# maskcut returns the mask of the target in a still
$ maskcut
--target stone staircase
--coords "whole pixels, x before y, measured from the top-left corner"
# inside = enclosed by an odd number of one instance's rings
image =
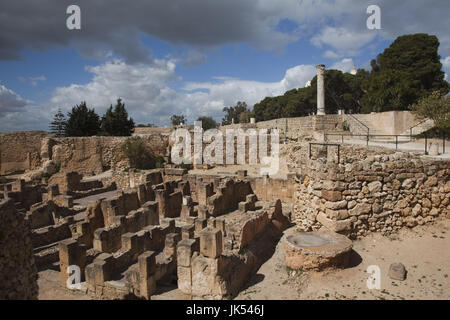
[[[412,136],[417,135],[426,131],[430,129],[434,126],[434,121],[430,119],[426,119],[417,123],[416,125],[402,133],[402,135],[409,135],[411,134]]]

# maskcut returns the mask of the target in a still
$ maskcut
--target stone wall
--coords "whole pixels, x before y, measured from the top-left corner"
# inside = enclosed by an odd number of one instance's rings
[[[24,132],[19,132],[5,133],[0,136],[0,174],[8,174],[18,171],[22,171],[38,169],[51,160],[55,163],[59,163],[61,171],[75,171],[80,173],[89,175],[101,173],[107,168],[111,168],[115,170],[123,170],[129,167],[129,163],[121,151],[121,146],[129,137],[74,137],[56,138],[46,132],[38,131],[28,131]],[[168,156],[169,135],[156,131],[148,134],[140,136],[144,141],[150,153],[154,156],[160,156],[164,157]]]
[[[50,135],[48,133],[41,131],[25,131],[21,132],[3,133],[0,137],[0,174],[9,174],[18,171],[22,171],[34,169],[40,166],[41,140]]]
[[[307,230],[318,229],[323,226],[333,231],[349,235],[353,238],[363,236],[370,232],[380,231],[385,235],[405,227],[412,227],[434,221],[440,217],[450,218],[450,161],[440,161],[423,158],[407,153],[399,153],[361,156],[350,147],[344,147],[341,151],[342,157],[340,163],[324,158],[314,159],[303,159],[297,175],[295,218],[298,225]]]
[[[58,142],[53,148],[53,161],[61,164],[61,170],[66,171],[76,171],[83,174],[98,174],[109,168],[120,171],[129,167],[128,161],[121,151],[121,146],[129,137],[82,137],[80,138],[64,138],[54,139]],[[167,156],[168,137],[160,134],[146,135],[141,137],[145,142],[150,152],[155,156]]]
[[[37,299],[38,290],[37,281],[37,273],[33,255],[30,226],[23,214],[17,212],[12,199],[0,202],[0,276],[0,299]]]
[[[330,115],[318,116],[297,117],[291,118],[282,118],[258,122],[254,124],[246,123],[221,126],[221,130],[242,128],[243,129],[255,128],[256,129],[270,129],[274,128],[279,130],[280,137],[296,138],[312,131],[325,131],[342,130],[342,124],[343,120],[341,115],[329,114]]]

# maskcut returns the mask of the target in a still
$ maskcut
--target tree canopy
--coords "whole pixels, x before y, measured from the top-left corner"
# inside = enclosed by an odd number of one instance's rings
[[[225,107],[223,108],[223,112],[225,112],[225,115],[222,120],[222,125],[228,125],[232,123],[243,123],[248,122],[251,116],[251,112],[248,108],[246,102],[244,102],[238,101],[235,106]]]
[[[212,117],[202,116],[197,119],[197,121],[201,121],[202,123],[202,127],[205,131],[210,129],[217,128],[218,124],[217,123]]]
[[[327,113],[336,113],[340,108],[349,113],[361,113],[380,112],[394,110],[409,110],[410,106],[437,90],[442,96],[450,91],[450,84],[444,80],[444,74],[438,53],[439,43],[437,36],[423,34],[414,34],[399,37],[375,59],[371,61],[371,72],[361,69],[354,75],[331,69],[325,71],[325,104]],[[261,121],[284,117],[295,117],[306,116],[317,111],[317,77],[315,76],[308,87],[289,90],[284,95],[275,97],[267,97],[254,105],[253,110],[256,120]],[[224,119],[229,119],[230,110],[225,108],[226,115]]]
[[[55,115],[53,120],[50,125],[50,132],[54,134],[55,136],[60,137],[65,136],[66,132],[67,121],[65,116],[59,108],[58,111]]]
[[[172,115],[170,119],[173,126],[177,126],[181,124],[185,124],[186,123],[186,119],[184,115]]]
[[[427,97],[422,98],[415,104],[411,106],[412,111],[420,118],[424,119],[428,118],[433,120],[436,128],[443,131],[448,131],[450,128],[450,96],[445,96],[439,91],[435,91]]]
[[[362,101],[363,107],[363,111],[368,112],[374,111],[378,112],[394,110],[407,110],[409,106],[415,103],[420,99],[428,96],[434,91],[438,91],[445,95],[450,89],[449,85],[444,79],[444,72],[441,71],[442,66],[438,52],[439,45],[439,41],[436,36],[424,34],[412,34],[398,37],[390,46],[371,63],[372,67],[371,77],[363,83],[362,89],[366,92]]]
[[[101,125],[101,134],[109,136],[129,136],[132,134],[134,127],[134,122],[132,118],[128,119],[128,113],[125,108],[125,105],[119,97],[116,104],[113,109],[112,105],[108,109],[105,114],[102,118]]]
[[[93,136],[98,134],[100,130],[100,120],[94,109],[88,109],[85,102],[81,102],[81,104],[73,107],[71,112],[68,113],[68,118],[66,126],[65,135],[68,136]]]

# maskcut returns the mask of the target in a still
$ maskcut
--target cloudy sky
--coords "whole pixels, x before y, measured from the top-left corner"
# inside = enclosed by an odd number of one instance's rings
[[[222,107],[233,105],[240,100],[251,106],[265,97],[283,94],[286,90],[302,87],[315,75],[315,65],[320,64],[347,72],[354,66],[369,69],[369,61],[384,50],[399,34],[426,33],[437,35],[441,43],[440,52],[445,72],[450,73],[450,0],[175,0],[69,0],[0,0],[0,131],[35,130],[47,130],[52,117],[60,107],[66,113],[76,104],[85,101],[101,115],[118,97],[122,98],[136,123],[168,125],[171,114],[184,114],[191,124],[199,115],[213,116],[218,122],[223,116]],[[69,16],[66,11],[70,4],[77,4],[81,10],[81,30],[67,30],[66,21]],[[381,10],[381,30],[368,30],[366,22],[370,15],[366,12],[369,5],[378,5]]]

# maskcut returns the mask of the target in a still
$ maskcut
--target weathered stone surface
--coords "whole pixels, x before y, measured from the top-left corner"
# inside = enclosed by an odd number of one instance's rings
[[[379,181],[375,181],[368,184],[368,189],[370,193],[380,192],[382,189],[382,183]]]
[[[406,269],[404,265],[400,263],[392,263],[389,268],[388,276],[392,279],[394,280],[398,280],[402,281],[406,279]]]
[[[223,246],[222,241],[222,233],[219,229],[205,228],[200,234],[200,253],[205,256],[213,259],[218,257],[221,255]]]
[[[322,190],[322,196],[325,200],[334,202],[342,200],[342,193],[339,191],[334,191]]]
[[[348,265],[352,243],[347,237],[333,232],[307,232],[303,233],[299,233],[287,236],[284,242],[284,246],[286,255],[286,265],[293,269],[314,270],[322,270],[330,268],[345,267]]]
[[[351,226],[352,220],[350,219],[340,220],[336,220],[328,219],[324,213],[319,213],[317,216],[317,221],[319,222],[328,229],[334,232],[340,233],[341,232],[349,231],[351,230]]]
[[[352,216],[358,216],[362,214],[367,214],[371,212],[371,205],[368,203],[360,203],[353,208],[354,209],[349,210],[349,214]]]

